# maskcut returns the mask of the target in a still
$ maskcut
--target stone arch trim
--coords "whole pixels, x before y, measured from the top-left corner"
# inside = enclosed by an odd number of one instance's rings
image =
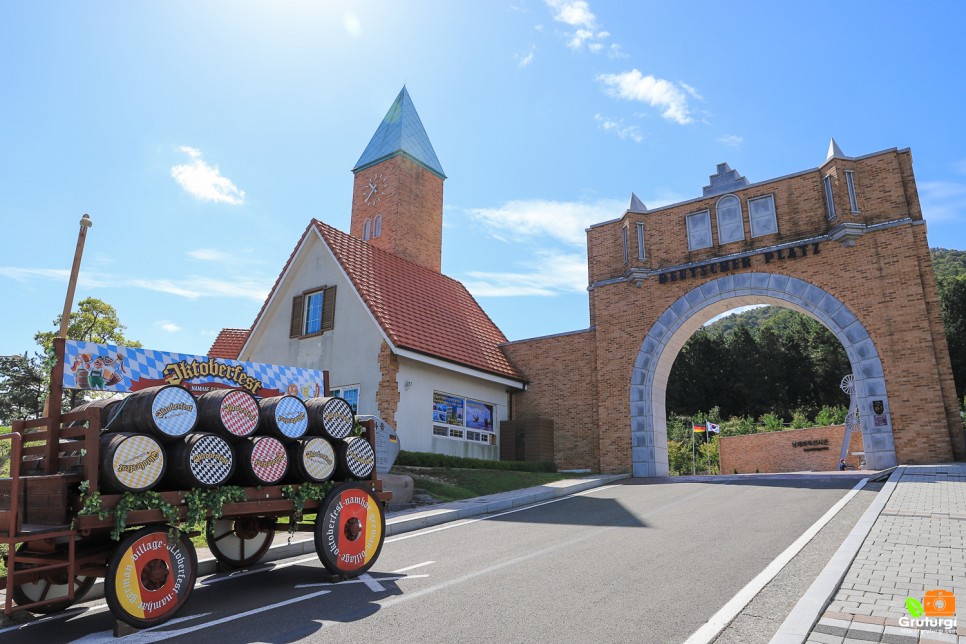
[[[876,348],[865,326],[845,304],[823,289],[800,279],[780,274],[753,272],[727,276],[701,284],[677,300],[658,318],[643,341],[632,370],[630,391],[632,458],[633,475],[641,477],[664,476],[668,475],[667,436],[665,405],[667,376],[680,348],[699,326],[715,315],[742,304],[777,304],[807,314],[826,326],[841,342],[852,365],[860,414],[866,464],[869,469],[882,469],[897,465],[890,412],[882,363]],[[884,401],[884,413],[875,418],[872,409],[872,399]]]

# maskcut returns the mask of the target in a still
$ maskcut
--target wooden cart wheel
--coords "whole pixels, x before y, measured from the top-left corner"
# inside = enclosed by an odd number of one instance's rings
[[[213,554],[219,562],[234,568],[242,568],[258,562],[267,552],[272,544],[275,532],[275,519],[260,517],[240,517],[235,519],[225,518],[208,520],[206,530],[207,543]]]
[[[93,586],[96,581],[96,577],[75,575],[73,579],[74,589],[74,600],[66,599],[68,593],[67,574],[63,571],[55,571],[49,576],[36,581],[13,586],[12,597],[16,604],[21,605],[64,597],[63,601],[29,609],[32,613],[45,614],[59,612],[80,601]],[[24,543],[18,548],[18,552],[25,551]],[[21,568],[25,570],[33,565],[25,565]]]
[[[385,518],[381,504],[364,484],[350,483],[336,486],[321,503],[315,523],[314,542],[318,556],[327,570],[344,578],[356,577],[367,571],[379,556],[385,535]]]
[[[107,603],[115,617],[136,628],[144,628],[161,624],[176,614],[193,590],[197,573],[197,557],[194,547],[183,533],[177,540],[169,539],[168,526],[148,526],[129,534],[120,542],[109,563],[104,586]]]

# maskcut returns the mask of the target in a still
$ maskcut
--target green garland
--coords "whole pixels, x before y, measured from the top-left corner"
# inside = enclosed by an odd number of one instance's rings
[[[194,526],[203,524],[208,517],[209,511],[212,519],[222,518],[224,504],[245,501],[247,497],[244,488],[236,486],[224,486],[211,489],[194,488],[185,495],[185,502],[187,506],[187,515],[185,521],[186,526]]]
[[[294,506],[293,521],[290,521],[289,528],[289,532],[294,532],[296,523],[302,519],[304,508],[306,501],[322,501],[330,490],[334,488],[334,483],[330,482],[325,482],[320,484],[304,483],[297,485],[288,485],[282,487],[282,493],[285,498],[291,500]]]

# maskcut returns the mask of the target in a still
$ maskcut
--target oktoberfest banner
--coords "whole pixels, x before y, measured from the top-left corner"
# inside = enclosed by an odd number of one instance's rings
[[[149,387],[168,384],[181,386],[196,394],[223,388],[244,390],[260,398],[286,394],[306,398],[324,395],[325,371],[249,362],[88,342],[67,340],[65,351],[64,388],[118,392],[133,392]]]

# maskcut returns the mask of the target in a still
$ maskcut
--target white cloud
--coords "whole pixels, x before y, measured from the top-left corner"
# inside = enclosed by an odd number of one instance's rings
[[[235,258],[235,255],[217,249],[203,248],[188,250],[187,255],[192,258],[202,261],[219,262],[227,261]]]
[[[531,270],[524,272],[487,272],[477,271],[469,272],[463,282],[467,289],[476,297],[547,296],[557,295],[563,293],[585,293],[588,284],[587,261],[583,253],[559,253],[555,251],[537,251],[536,260],[523,265]]]
[[[554,11],[553,19],[575,27],[584,27],[588,29],[594,29],[596,25],[596,17],[585,0],[546,0],[546,4]]]
[[[343,22],[345,30],[350,36],[358,38],[362,32],[362,27],[359,19],[352,11],[346,11],[343,17]]]
[[[174,323],[166,320],[159,320],[155,324],[164,330],[173,333],[181,330],[183,328]]]
[[[620,45],[616,43],[612,43],[608,50],[608,58],[615,59],[628,58],[629,54],[625,53]]]
[[[586,243],[586,228],[593,224],[621,216],[627,207],[625,202],[612,199],[603,199],[596,202],[564,202],[541,200],[520,200],[508,202],[497,208],[480,208],[467,210],[471,217],[483,225],[492,236],[504,240],[529,240],[536,236],[543,236],[578,247],[584,247]]]
[[[743,137],[737,135],[729,134],[718,137],[718,142],[731,147],[739,147],[744,141]]]
[[[643,140],[643,136],[640,131],[639,127],[635,125],[625,125],[622,119],[615,120],[605,117],[600,114],[595,114],[594,119],[600,124],[600,128],[606,132],[610,132],[616,135],[623,140],[629,139],[639,143]]]
[[[236,205],[243,205],[245,193],[241,190],[229,179],[221,175],[218,166],[210,166],[202,158],[201,150],[187,146],[182,146],[177,149],[193,159],[192,163],[175,165],[171,169],[171,175],[188,193],[201,200]]]
[[[91,271],[84,271],[79,276],[78,285],[84,289],[107,288],[133,288],[170,294],[192,300],[207,297],[226,297],[252,300],[258,302],[264,301],[275,278],[271,275],[260,278],[235,278],[224,280],[201,276],[188,276],[179,280],[165,279],[151,279]],[[69,277],[69,271],[65,269],[28,268],[0,266],[0,276],[9,278],[22,283],[28,283],[40,280],[66,283]]]
[[[605,91],[609,96],[645,103],[664,110],[662,116],[666,119],[682,124],[687,124],[693,121],[690,112],[687,95],[700,97],[694,89],[684,84],[678,85],[670,81],[656,78],[652,75],[646,76],[636,69],[618,74],[601,74],[596,78],[605,85]]]
[[[517,61],[517,66],[521,68],[529,66],[533,62],[535,55],[535,46],[531,46],[529,51],[525,54],[515,54]]]
[[[966,184],[948,181],[924,181],[918,183],[918,188],[923,216],[929,222],[949,221],[966,220]]]

